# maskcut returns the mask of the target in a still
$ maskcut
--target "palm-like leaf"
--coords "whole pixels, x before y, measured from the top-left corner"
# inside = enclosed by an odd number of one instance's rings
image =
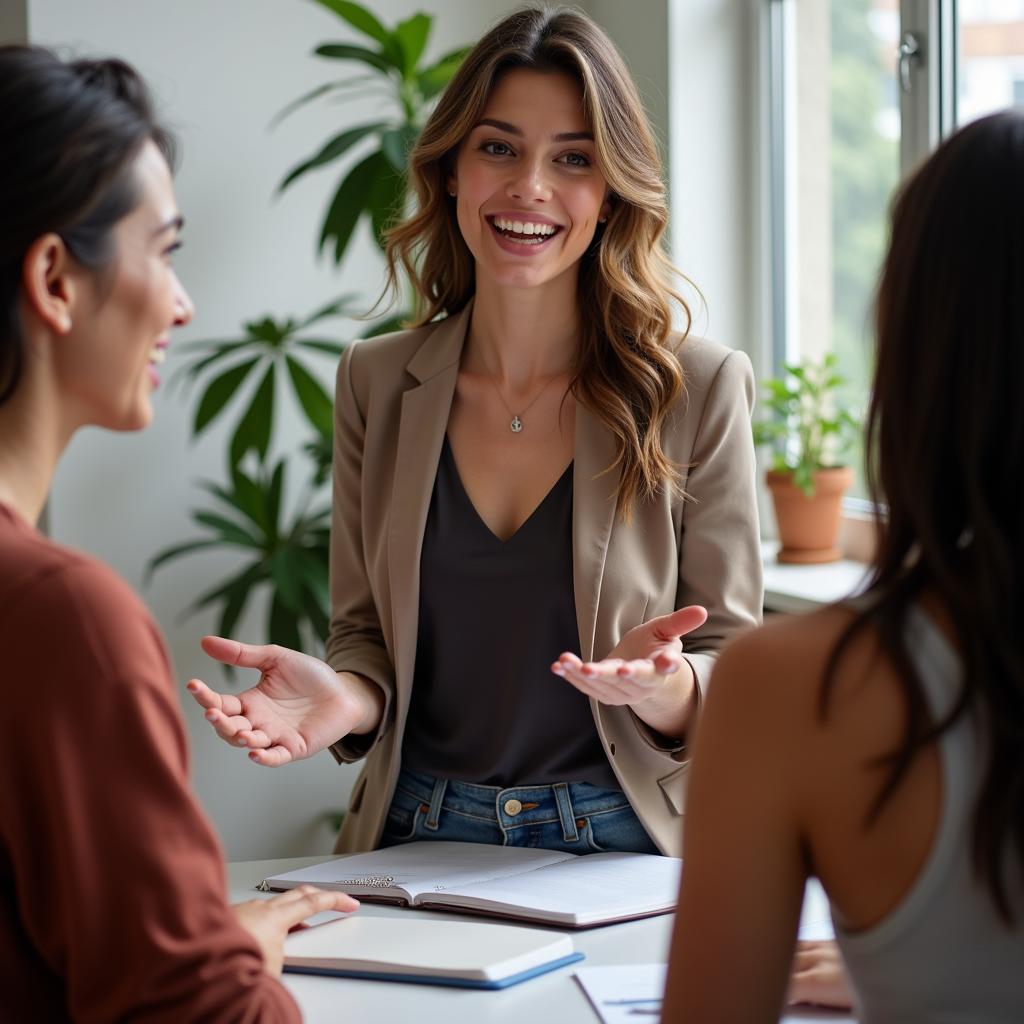
[[[158,553],[149,564],[146,575],[179,558],[215,547],[230,547],[250,556],[239,572],[200,595],[185,613],[192,614],[212,606],[220,606],[219,632],[229,636],[256,589],[268,585],[272,591],[266,629],[267,641],[300,649],[313,639],[326,640],[328,596],[326,577],[329,506],[308,511],[303,502],[289,522],[282,519],[282,495],[285,483],[285,464],[282,459],[272,469],[250,476],[236,469],[229,489],[207,481],[204,488],[218,501],[217,507],[194,510],[191,518],[205,533],[201,536]]]
[[[377,245],[383,246],[382,232],[391,221],[403,212],[406,190],[407,154],[423,123],[429,105],[455,74],[467,50],[460,47],[424,68],[421,64],[429,39],[433,18],[418,12],[388,29],[367,8],[350,0],[316,0],[372,44],[341,41],[322,44],[314,51],[319,57],[356,64],[371,73],[343,82],[329,82],[303,95],[287,107],[277,119],[304,104],[345,89],[365,87],[368,79],[377,81],[393,102],[394,117],[387,121],[350,128],[332,137],[314,154],[292,168],[279,187],[279,192],[307,173],[349,155],[355,162],[342,173],[323,219],[318,244],[320,251],[329,248],[337,265],[343,260],[360,219],[369,219]]]

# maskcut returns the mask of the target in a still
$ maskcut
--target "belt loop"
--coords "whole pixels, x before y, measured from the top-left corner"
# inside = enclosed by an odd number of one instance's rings
[[[579,836],[567,783],[554,783],[553,789],[560,820],[563,830],[563,837],[566,842],[578,842]]]
[[[425,827],[433,831],[437,830],[439,826],[439,817],[443,800],[446,790],[448,779],[435,778],[427,816],[425,823]]]

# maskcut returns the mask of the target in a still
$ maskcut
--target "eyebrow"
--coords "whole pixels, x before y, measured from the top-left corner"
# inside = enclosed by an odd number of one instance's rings
[[[521,138],[524,134],[521,129],[507,122],[489,118],[484,118],[477,122],[473,127],[489,126]],[[552,136],[552,140],[557,142],[578,141],[593,141],[593,133],[588,131],[582,132],[572,132],[558,133]]]
[[[176,229],[180,231],[184,225],[184,218],[179,214],[170,219],[158,227],[153,233],[156,237],[172,229]]]

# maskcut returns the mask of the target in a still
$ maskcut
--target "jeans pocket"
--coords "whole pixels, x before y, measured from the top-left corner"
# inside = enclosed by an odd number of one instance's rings
[[[382,843],[388,845],[410,841],[416,838],[420,822],[424,815],[421,804],[411,809],[396,803],[392,803],[387,816],[382,836]]]
[[[627,807],[621,809],[588,816],[583,819],[585,823],[581,830],[581,837],[593,852],[636,852],[657,854],[658,850],[631,807]]]

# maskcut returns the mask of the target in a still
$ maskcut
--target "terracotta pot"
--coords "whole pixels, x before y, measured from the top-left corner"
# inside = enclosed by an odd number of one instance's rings
[[[853,473],[849,466],[817,470],[814,477],[815,489],[813,497],[808,497],[793,484],[791,472],[769,470],[766,475],[766,482],[772,495],[781,545],[777,558],[780,563],[820,563],[838,560],[843,556],[836,544],[838,534],[842,495],[853,483]]]

